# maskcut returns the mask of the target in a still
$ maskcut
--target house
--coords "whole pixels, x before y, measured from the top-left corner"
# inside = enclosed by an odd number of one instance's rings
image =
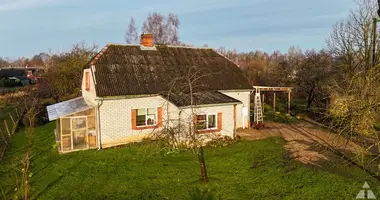
[[[141,45],[130,45],[108,44],[91,60],[83,71],[82,88],[82,96],[78,98],[52,105],[47,107],[49,120],[57,120],[56,138],[60,143],[60,151],[65,152],[91,148],[105,148],[139,140],[144,137],[167,128],[178,128],[180,133],[186,133],[194,122],[198,128],[199,135],[205,135],[214,133],[234,137],[236,128],[245,128],[249,126],[250,95],[253,89],[239,67],[230,60],[210,48],[199,48],[159,45],[153,45],[151,34],[142,34],[141,39]]]
[[[20,82],[20,85],[25,86],[27,85],[36,83],[41,77],[39,76],[42,72],[43,71],[43,67],[39,66],[31,67],[25,66],[27,67],[6,67],[0,68],[0,79],[4,78],[7,79],[15,81]]]

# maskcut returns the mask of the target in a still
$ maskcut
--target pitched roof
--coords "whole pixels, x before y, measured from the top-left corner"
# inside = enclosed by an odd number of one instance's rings
[[[7,77],[19,77],[26,76],[26,70],[24,69],[7,68],[0,68],[0,78]]]
[[[156,50],[143,50],[137,45],[121,45],[109,44],[96,56],[89,62],[95,65],[96,93],[98,97],[111,96],[136,95],[141,94],[160,94],[165,92],[174,86],[185,85],[186,77],[190,77],[193,82],[194,91],[210,91],[223,90],[246,89],[252,89],[252,87],[238,66],[223,56],[211,49],[207,48],[196,48],[165,46],[155,46]]]
[[[228,96],[216,91],[208,91],[204,92],[199,92],[193,93],[193,105],[203,105],[216,104],[233,103],[240,104],[241,102],[240,101]],[[183,107],[192,105],[191,104],[191,97],[189,93],[185,94],[177,94],[171,93],[170,95],[165,97],[166,98],[171,102],[178,107]]]

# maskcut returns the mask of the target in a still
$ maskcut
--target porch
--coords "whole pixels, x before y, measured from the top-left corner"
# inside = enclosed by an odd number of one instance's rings
[[[54,131],[57,146],[59,153],[64,153],[88,149],[97,148],[98,146],[98,138],[97,121],[95,108],[88,106],[82,97],[74,99],[70,100],[49,106],[47,108],[50,121],[51,120],[56,120],[56,128]]]

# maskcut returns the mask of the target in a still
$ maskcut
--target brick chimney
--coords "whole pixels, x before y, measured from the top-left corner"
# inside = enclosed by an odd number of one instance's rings
[[[142,34],[141,35],[141,39],[140,44],[145,47],[153,47],[153,36],[152,34],[144,33]]]

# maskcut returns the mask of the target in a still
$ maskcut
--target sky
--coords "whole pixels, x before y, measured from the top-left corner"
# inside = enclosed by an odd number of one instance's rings
[[[124,43],[124,35],[128,27],[130,16],[135,18],[139,33],[141,33],[141,25],[150,12],[160,12],[164,14],[171,12],[178,15],[181,23],[179,30],[179,35],[182,42],[199,46],[206,44],[213,48],[218,48],[222,46],[228,49],[235,49],[240,52],[260,50],[270,53],[277,49],[285,53],[291,45],[299,47],[303,50],[312,48],[317,49],[323,48],[334,24],[347,16],[350,10],[355,7],[354,0],[158,0],[37,0],[0,0],[0,57],[6,57],[12,59],[23,56],[29,57],[42,52],[62,52],[70,50],[73,44],[84,41],[89,44],[97,44],[100,48],[109,43]]]

